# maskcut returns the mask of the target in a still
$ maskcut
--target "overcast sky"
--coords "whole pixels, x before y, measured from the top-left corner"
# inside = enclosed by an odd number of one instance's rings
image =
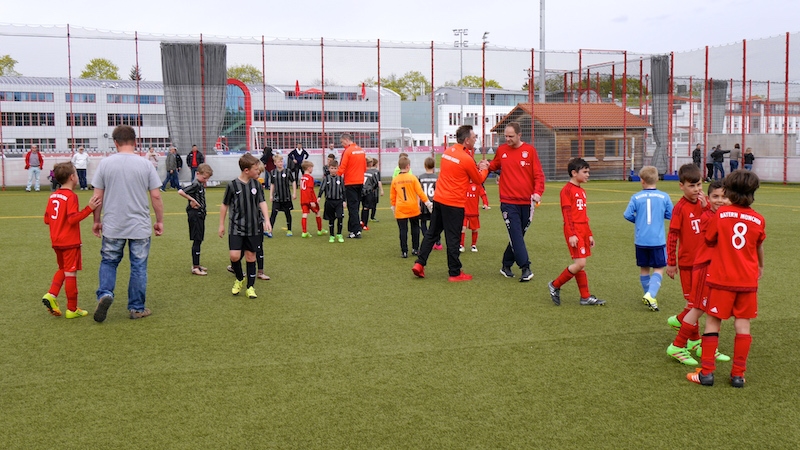
[[[491,45],[520,48],[539,48],[539,2],[534,0],[502,2],[463,0],[458,2],[410,0],[387,2],[308,0],[296,3],[291,1],[231,2],[200,0],[189,2],[138,0],[134,2],[39,0],[34,2],[11,0],[0,5],[0,21],[7,23],[60,25],[64,24],[113,30],[160,33],[283,37],[287,38],[380,39],[389,41],[446,42],[453,40],[452,28],[468,28],[471,42],[479,42],[483,32],[489,31]],[[584,48],[622,49],[645,53],[681,51],[776,35],[800,30],[800,2],[793,0],[677,0],[668,1],[624,0],[599,1],[591,0],[550,1],[546,1],[546,48],[564,50]]]
[[[295,3],[290,1],[232,2],[201,0],[190,2],[139,0],[132,2],[41,0],[31,3],[24,0],[7,0],[0,8],[0,55],[9,54],[20,62],[17,69],[27,76],[65,76],[61,73],[43,74],[41,60],[31,61],[24,41],[4,36],[3,31],[18,29],[29,32],[31,27],[11,27],[7,24],[46,25],[64,25],[105,30],[174,35],[237,36],[302,39],[359,40],[453,44],[453,28],[467,28],[469,44],[479,46],[483,32],[489,32],[489,45],[521,49],[540,48],[539,28],[540,14],[538,1],[493,2],[469,0],[456,2],[409,0],[394,2],[332,1],[310,0]],[[674,0],[670,1],[616,0],[602,2],[585,0],[557,1],[546,1],[546,50],[615,49],[641,54],[677,52],[775,36],[800,30],[800,0]],[[117,62],[126,77],[130,62]],[[82,46],[94,46],[96,51],[104,45],[100,40]],[[80,69],[86,62],[78,60],[72,70]],[[63,44],[54,44],[59,53],[64,53]],[[35,53],[44,54],[45,50],[37,49]]]

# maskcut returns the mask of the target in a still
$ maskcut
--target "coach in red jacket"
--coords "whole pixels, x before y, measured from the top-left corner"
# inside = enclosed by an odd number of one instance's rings
[[[510,122],[505,129],[505,143],[498,148],[496,154],[489,167],[489,171],[501,171],[499,186],[499,193],[503,218],[507,227],[510,241],[503,255],[501,272],[503,276],[510,278],[514,276],[511,268],[515,261],[522,271],[520,281],[524,282],[533,279],[529,257],[523,236],[530,225],[534,204],[540,202],[545,186],[545,176],[537,152],[533,146],[521,141],[521,128],[518,122]]]

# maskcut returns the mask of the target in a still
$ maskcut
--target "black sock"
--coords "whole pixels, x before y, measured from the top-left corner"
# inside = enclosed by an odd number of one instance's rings
[[[199,266],[200,264],[200,253],[201,245],[202,241],[195,240],[194,242],[193,240],[192,251],[192,257],[193,265],[195,266]]]
[[[238,281],[242,281],[244,278],[243,270],[242,269],[241,260],[236,260],[238,261],[231,261],[232,268],[234,269],[234,273]]]
[[[247,270],[247,287],[249,288],[253,286],[255,282],[256,278],[256,262],[254,261],[252,262],[248,261],[246,262]]]

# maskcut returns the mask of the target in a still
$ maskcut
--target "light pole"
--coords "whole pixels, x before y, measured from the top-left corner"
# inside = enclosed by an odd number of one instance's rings
[[[468,41],[464,40],[464,36],[468,35],[468,29],[453,29],[454,35],[460,39],[454,42],[454,47],[459,48],[460,62],[460,78],[457,84],[461,87],[460,104],[461,108],[460,109],[459,125],[463,125],[463,118],[464,112],[463,108],[464,100],[463,96],[464,92],[462,84],[463,76],[463,48],[468,46]]]
[[[486,44],[487,46],[489,33],[487,30],[482,37],[482,108],[481,121],[482,125],[481,136],[481,152],[484,160],[486,156],[486,135],[485,131],[486,125],[486,97],[485,58]]]

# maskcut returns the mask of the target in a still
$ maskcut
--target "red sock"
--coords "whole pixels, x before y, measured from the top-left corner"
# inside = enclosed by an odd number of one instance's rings
[[[691,329],[691,333],[689,337],[690,340],[697,340],[701,339],[701,338],[699,334],[699,323],[695,323],[692,327]]]
[[[308,218],[304,217],[301,219],[302,231],[303,233],[307,233],[307,219]]]
[[[67,309],[74,312],[77,308],[78,299],[77,280],[76,276],[69,276],[65,278],[65,288],[67,299]]]
[[[554,287],[559,288],[572,279],[575,275],[570,272],[568,268],[565,268],[564,270],[553,282]]]
[[[687,306],[687,308],[686,306],[682,312],[677,315],[677,320],[678,318],[679,322],[683,322],[683,320],[686,315],[692,309]]]
[[[734,342],[734,348],[733,363],[731,371],[731,376],[738,376],[743,377],[746,370],[746,364],[753,337],[749,334],[736,334]]]
[[[718,347],[718,333],[711,334],[713,335],[704,334],[702,337],[702,355],[701,360],[702,374],[707,375],[714,372],[716,367],[716,354]]]
[[[673,342],[673,345],[677,347],[684,348],[687,346],[687,341],[692,338],[692,332],[697,333],[698,325],[697,323],[693,324],[689,324],[685,322],[681,321],[681,326],[677,336]]]
[[[477,242],[478,238],[478,231],[473,231],[472,234],[472,246],[475,246]]]
[[[576,274],[575,273],[575,278],[578,285],[581,298],[588,298],[590,295],[590,291],[588,285],[588,279],[586,274],[584,270],[582,270]]]
[[[465,240],[465,234],[463,231],[461,234],[460,241],[460,245],[463,247]]]
[[[50,290],[47,292],[56,297],[59,295],[60,291],[65,279],[64,271],[59,269],[54,275],[52,280]]]
[[[322,219],[321,217],[317,215],[316,218],[316,220],[318,231],[322,231]]]

